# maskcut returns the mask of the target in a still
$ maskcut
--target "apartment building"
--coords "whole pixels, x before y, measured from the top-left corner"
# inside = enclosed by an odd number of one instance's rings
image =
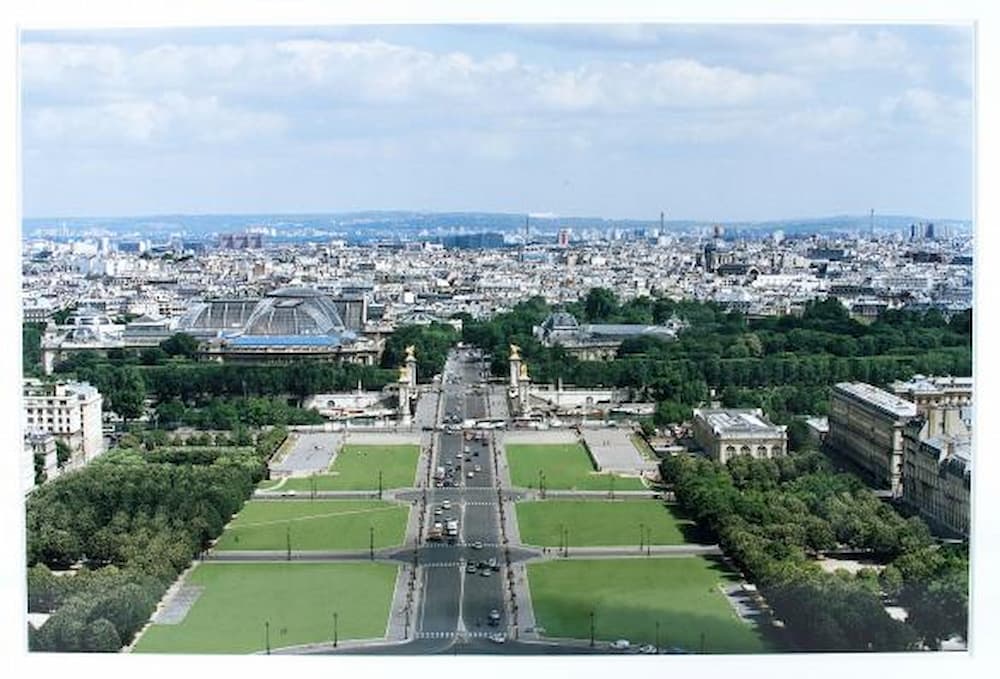
[[[856,382],[836,384],[831,391],[827,445],[868,473],[876,486],[888,488],[896,498],[902,493],[902,482],[904,442],[903,431],[908,422],[917,415],[916,404],[868,384]]]
[[[46,432],[63,441],[71,448],[74,464],[85,464],[105,451],[102,430],[102,411],[103,397],[97,389],[88,383],[46,383],[32,379],[25,379],[23,390],[26,433]]]

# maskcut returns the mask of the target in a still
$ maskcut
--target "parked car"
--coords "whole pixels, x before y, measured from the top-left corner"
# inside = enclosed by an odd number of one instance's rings
[[[655,646],[648,644],[641,646],[638,650],[640,654],[657,654],[657,649]]]
[[[492,609],[489,613],[488,617],[490,625],[494,626],[498,625],[501,617],[499,611],[496,609]]]
[[[494,643],[500,644],[504,644],[506,640],[505,635],[501,633],[496,633],[489,636],[489,640]]]
[[[613,650],[623,651],[628,650],[631,646],[630,641],[623,639],[619,639],[615,641],[610,643],[610,648]]]
[[[475,564],[473,562],[469,562],[466,567],[466,573],[470,574],[474,574],[477,572],[477,568]]]
[[[472,548],[478,550],[483,548],[483,542],[479,540],[475,540],[471,545]]]

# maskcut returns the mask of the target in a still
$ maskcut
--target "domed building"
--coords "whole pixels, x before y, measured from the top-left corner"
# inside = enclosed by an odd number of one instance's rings
[[[201,331],[216,330],[216,337],[209,339],[205,352],[207,357],[220,361],[246,360],[260,362],[289,361],[301,358],[354,362],[369,365],[376,364],[382,348],[382,341],[361,337],[347,329],[332,299],[322,291],[303,287],[288,287],[275,290],[256,302],[237,328],[211,328],[203,324],[214,318],[222,320],[243,315],[245,306],[235,314],[215,313],[213,307],[224,305],[227,311],[233,300],[217,300],[204,303],[207,307],[192,314],[189,321]]]
[[[330,297],[317,290],[299,287],[290,287],[276,290],[257,303],[244,325],[243,334],[251,336],[318,336],[341,335],[347,331]]]

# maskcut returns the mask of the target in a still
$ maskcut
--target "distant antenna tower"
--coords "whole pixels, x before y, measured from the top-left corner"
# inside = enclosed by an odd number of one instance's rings
[[[529,239],[529,223],[530,215],[526,215],[525,222],[524,244],[527,246]]]
[[[874,228],[874,210],[872,207],[870,210],[870,233],[873,238],[874,236],[875,231]]]
[[[664,228],[664,218],[665,216],[663,211],[661,211],[660,214],[660,229],[662,235]]]

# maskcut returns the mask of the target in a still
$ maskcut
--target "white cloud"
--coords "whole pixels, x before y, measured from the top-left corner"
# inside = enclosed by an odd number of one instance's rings
[[[872,70],[902,70],[913,76],[919,75],[920,67],[914,60],[906,41],[898,35],[883,29],[877,31],[853,29],[837,31],[821,38],[812,38],[797,45],[780,50],[776,55],[779,61],[795,72]]]
[[[554,68],[523,63],[509,52],[478,59],[461,52],[437,53],[382,41],[290,40],[213,46],[163,44],[130,54],[120,47],[92,47],[48,42],[28,45],[22,53],[23,83],[27,100],[59,98],[69,91],[88,101],[135,97],[168,89],[195,95],[278,101],[288,97],[302,97],[338,105],[353,103],[414,103],[429,107],[462,105],[478,110],[508,111],[528,106],[542,110],[627,110],[653,106],[728,106],[803,95],[808,90],[798,79],[777,73],[749,73],[735,68],[706,65],[694,59],[669,59],[636,64],[624,61],[586,63],[576,68]]]
[[[883,98],[878,107],[887,124],[901,126],[915,126],[931,133],[946,135],[962,134],[971,132],[971,122],[972,108],[970,99],[947,97],[924,88],[909,88],[899,95]]]
[[[97,145],[121,143],[142,144],[186,144],[192,142],[230,142],[279,134],[284,130],[286,123],[280,116],[237,109],[222,105],[216,97],[193,98],[177,93],[167,93],[156,99],[148,100],[139,99],[92,105],[74,106],[42,107],[27,114],[25,122],[25,146],[43,144]]]

